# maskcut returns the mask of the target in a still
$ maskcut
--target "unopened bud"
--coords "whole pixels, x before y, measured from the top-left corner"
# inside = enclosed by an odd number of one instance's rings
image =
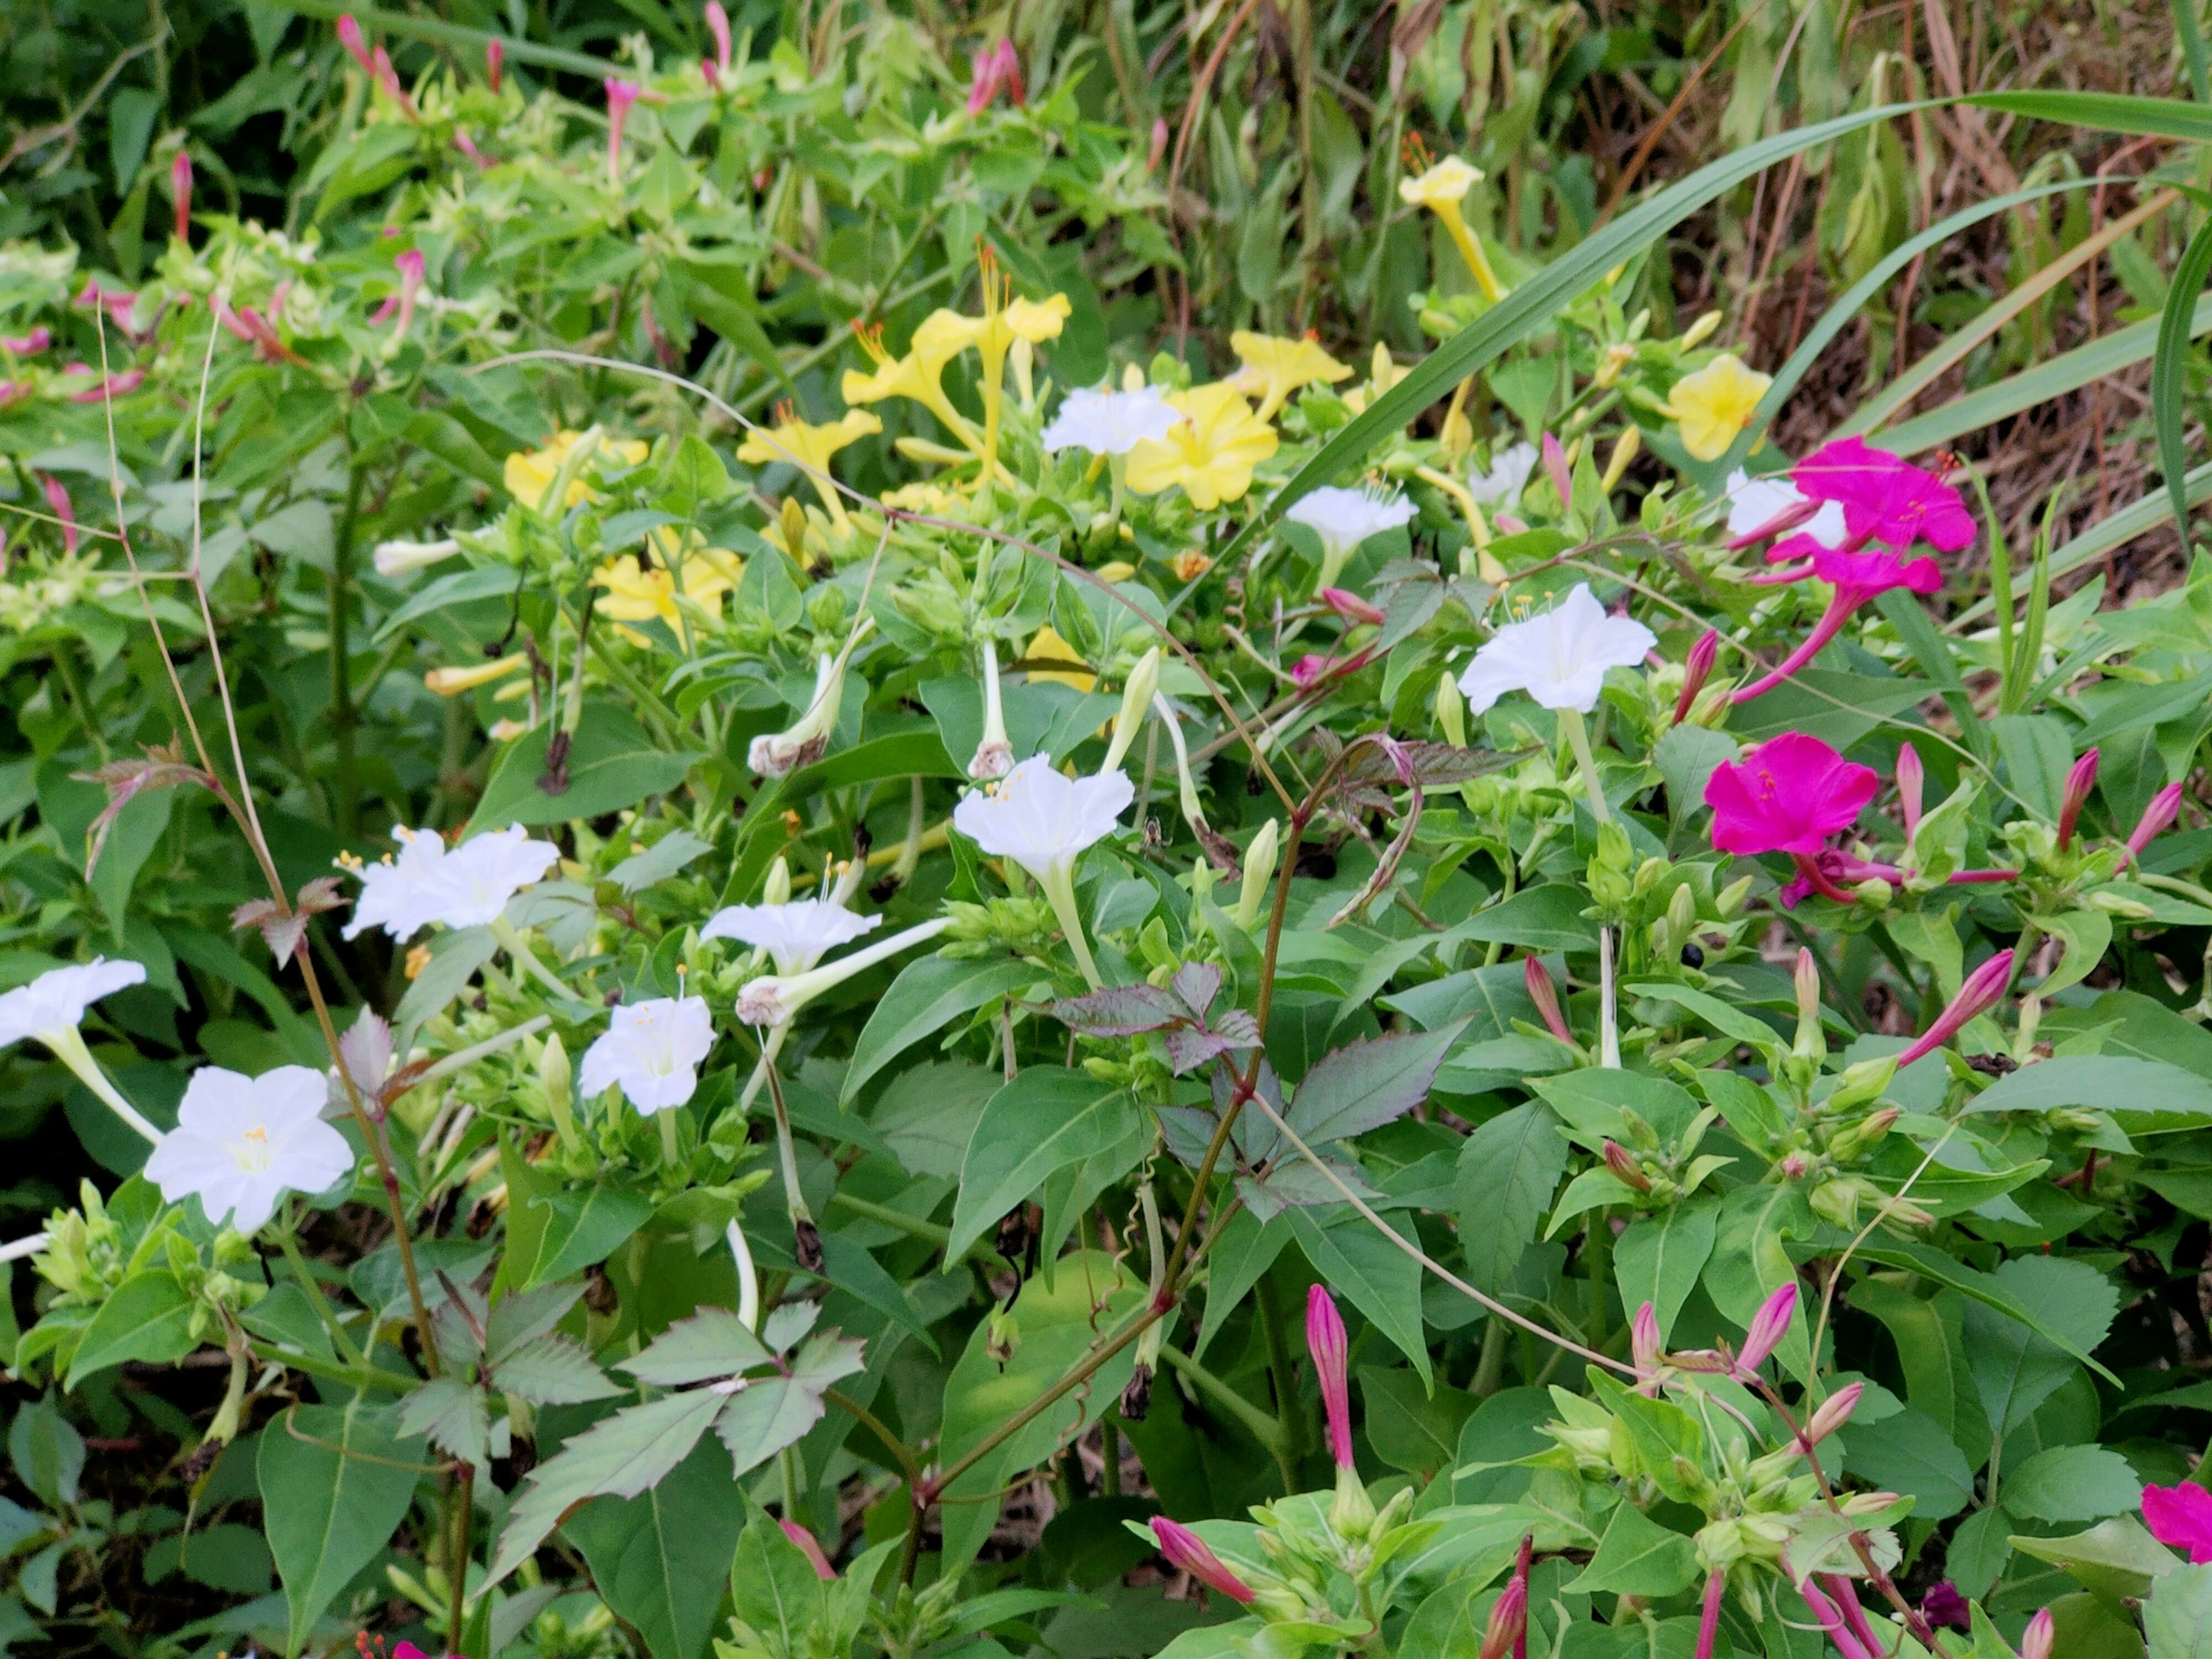
[[[1893,1055],[1850,1063],[1845,1067],[1828,1103],[1832,1109],[1846,1109],[1879,1098],[1893,1078],[1896,1067]]]
[[[1133,667],[1125,685],[1123,697],[1105,758],[1099,770],[1102,775],[1116,769],[1130,749],[1150,710],[1158,687],[1162,659],[1158,647],[1149,649]]]
[[[1248,934],[1257,924],[1279,862],[1279,840],[1278,822],[1271,817],[1255,834],[1246,852],[1235,921]]]
[[[1724,319],[1723,312],[1717,309],[1707,312],[1698,318],[1681,337],[1680,349],[1686,352],[1693,349],[1716,332]]]
[[[1448,672],[1440,677],[1435,699],[1434,712],[1437,727],[1445,742],[1456,749],[1464,749],[1467,745],[1464,697],[1453,675]]]
[[[763,903],[769,906],[782,906],[791,902],[792,879],[787,860],[780,854],[772,863],[763,884]]]
[[[1002,1368],[1014,1358],[1020,1346],[1020,1334],[1018,1322],[1012,1314],[1002,1309],[994,1310],[988,1319],[987,1329],[987,1354]]]
[[[1715,898],[1715,909],[1723,921],[1732,918],[1741,910],[1752,890],[1755,878],[1747,875],[1725,887]]]
[[[2051,1659],[2055,1652],[2055,1621],[2052,1613],[2047,1607],[2038,1612],[2030,1621],[2023,1633],[2020,1652],[2021,1659]]]
[[[1820,982],[1816,962],[1809,949],[1801,947],[1796,958],[1793,982],[1798,1020],[1792,1052],[1802,1057],[1817,1058],[1826,1054],[1826,1041],[1820,1021]]]
[[[1628,469],[1640,452],[1642,442],[1640,428],[1632,423],[1626,427],[1615,444],[1601,481],[1601,490],[1608,495],[1618,487]]]
[[[1806,1437],[1811,1443],[1817,1444],[1849,1421],[1865,1391],[1863,1382],[1853,1382],[1832,1395],[1818,1407],[1807,1425]]]
[[[1892,884],[1884,878],[1871,877],[1858,882],[1854,888],[1858,902],[1876,911],[1886,910],[1893,901],[1894,890]]]
[[[1639,1193],[1650,1193],[1653,1184],[1629,1152],[1617,1143],[1608,1139],[1603,1144],[1602,1155],[1608,1170],[1626,1186]]]

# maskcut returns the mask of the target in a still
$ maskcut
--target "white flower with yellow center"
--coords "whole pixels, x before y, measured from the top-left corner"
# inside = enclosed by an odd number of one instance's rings
[[[617,1085],[631,1105],[646,1116],[686,1103],[696,1089],[696,1068],[712,1048],[715,1036],[707,1003],[702,997],[656,999],[613,1008],[609,1029],[586,1050],[579,1075],[580,1093],[588,1099]]]
[[[1134,788],[1126,773],[1117,770],[1073,780],[1054,769],[1048,757],[1040,754],[1019,763],[1006,779],[960,801],[954,812],[954,826],[989,855],[1010,859],[1036,880],[1051,904],[1087,981],[1095,988],[1101,983],[1087,944],[1073,892],[1073,869],[1082,853],[1112,832],[1133,797]]]
[[[198,1197],[210,1222],[250,1235],[268,1223],[286,1191],[319,1194],[353,1171],[354,1156],[343,1136],[319,1116],[329,1094],[325,1074],[306,1066],[287,1065],[256,1078],[211,1066],[192,1074],[179,1107],[178,1128],[163,1138],[145,1165],[145,1174],[172,1202]]]
[[[1634,665],[1656,644],[1655,635],[1639,622],[1609,615],[1586,584],[1578,584],[1556,608],[1501,628],[1479,651],[1459,680],[1471,712],[1483,714],[1509,691],[1523,690],[1541,707],[1588,713],[1595,708],[1608,667]]]
[[[410,830],[402,826],[393,832],[403,847],[398,860],[359,868],[363,890],[343,936],[349,939],[373,925],[383,927],[396,941],[404,942],[434,921],[452,928],[489,926],[499,921],[514,894],[540,879],[560,857],[550,842],[532,841],[520,825],[483,833],[449,850],[434,830]]]

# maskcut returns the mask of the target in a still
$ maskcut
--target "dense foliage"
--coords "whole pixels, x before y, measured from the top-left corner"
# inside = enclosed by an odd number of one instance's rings
[[[2212,564],[2198,555],[2118,592],[2112,556],[2212,489],[2186,463],[2211,248],[2191,179],[2212,114],[2180,100],[2027,92],[1899,106],[1881,52],[1848,96],[1820,31],[1780,121],[1728,104],[1708,163],[1662,186],[1573,149],[1656,40],[1568,8],[1408,7],[1363,48],[1357,8],[1031,17],[1011,34],[879,8],[664,11],[633,36],[577,20],[184,14],[150,81],[17,141],[46,183],[12,195],[0,272],[2,1112],[17,1142],[0,1646],[671,1659],[1624,1656],[2185,1656],[2212,1629],[2211,1382],[2212,964]],[[2000,506],[2005,469],[1936,450],[2142,365],[2152,387],[2124,435],[2163,467],[2139,501]],[[1771,353],[1674,257],[1814,173],[1824,301]],[[1996,221],[2037,258],[1900,374],[1923,260]],[[1931,121],[1988,166],[1990,196],[1916,225],[1889,184]],[[2063,351],[2041,297],[2107,253],[2140,313]],[[1739,91],[1796,50],[1780,12],[1731,33]],[[2174,157],[2109,226],[2099,177],[2157,139]],[[2108,153],[2011,168],[1997,120]],[[1797,394],[1858,376],[1869,399],[1829,430]],[[114,185],[75,175],[96,109]],[[172,47],[235,85],[179,91]]]

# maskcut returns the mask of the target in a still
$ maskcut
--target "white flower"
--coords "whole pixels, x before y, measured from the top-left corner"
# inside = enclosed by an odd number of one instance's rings
[[[640,1113],[647,1115],[688,1103],[696,1087],[696,1068],[711,1049],[715,1037],[706,1000],[697,997],[658,999],[613,1008],[609,1029],[586,1050],[579,1076],[580,1093],[588,1099],[615,1085]]]
[[[893,935],[840,960],[795,975],[766,975],[749,981],[738,993],[735,1011],[740,1021],[759,1027],[780,1027],[788,1023],[805,1003],[868,967],[939,933],[951,925],[951,918],[939,918]]]
[[[401,845],[400,857],[358,869],[363,887],[343,936],[349,939],[370,927],[382,927],[397,941],[404,942],[433,921],[454,928],[488,925],[498,920],[516,892],[540,879],[560,857],[550,842],[532,841],[520,825],[481,834],[450,850],[434,830],[411,830],[401,825],[392,832]]]
[[[1639,622],[1610,616],[1583,583],[1553,611],[1503,627],[1477,653],[1458,682],[1472,712],[1485,712],[1509,690],[1524,690],[1542,707],[1589,712],[1597,702],[1607,668],[1638,664],[1656,642],[1654,635]]]
[[[115,991],[145,982],[147,970],[137,962],[95,959],[89,963],[52,969],[30,983],[0,994],[0,1048],[32,1037],[53,1048],[56,1036],[76,1031],[90,1004]]]
[[[457,555],[461,550],[459,541],[452,539],[422,542],[396,539],[378,543],[374,550],[374,565],[378,574],[390,579],[434,564]]]
[[[1302,498],[1287,511],[1286,517],[1313,530],[1322,544],[1322,559],[1317,586],[1330,586],[1353,552],[1371,537],[1408,523],[1417,513],[1413,504],[1395,492],[1322,486]]]
[[[1073,390],[1066,395],[1055,418],[1042,430],[1041,444],[1048,453],[1073,447],[1103,455],[1126,455],[1139,441],[1163,440],[1182,418],[1160,392],[1148,386],[1130,391]]]
[[[793,975],[811,968],[829,951],[856,939],[880,925],[880,915],[859,915],[830,899],[813,898],[781,904],[739,905],[720,909],[702,929],[701,939],[732,939],[768,951],[780,974]]]
[[[287,1065],[256,1078],[211,1066],[192,1073],[179,1109],[178,1127],[163,1139],[145,1165],[145,1173],[171,1201],[198,1196],[211,1223],[228,1221],[239,1232],[251,1234],[268,1223],[285,1191],[320,1194],[354,1170],[353,1154],[343,1134],[319,1117],[329,1094],[325,1075],[306,1066]]]
[[[756,774],[778,779],[822,757],[842,708],[844,676],[854,652],[875,629],[872,617],[863,617],[835,657],[825,654],[817,659],[816,684],[808,706],[799,720],[784,732],[754,737],[748,749],[748,764]]]
[[[953,824],[990,855],[1011,859],[1038,882],[1054,908],[1086,979],[1095,988],[1100,984],[1075,902],[1072,871],[1080,854],[1110,833],[1135,793],[1127,775],[1119,769],[1072,780],[1053,769],[1048,757],[1039,754],[1020,763],[1002,781],[957,803]]]
[[[1488,471],[1470,472],[1468,493],[1480,506],[1492,507],[1510,504],[1517,500],[1527,483],[1539,457],[1535,445],[1523,441],[1495,453]]]
[[[1801,507],[1806,499],[1786,477],[1774,474],[1752,478],[1741,467],[1730,472],[1724,489],[1730,505],[1726,527],[1730,538],[1749,537],[1788,511]],[[1839,548],[1850,538],[1841,503],[1826,501],[1808,520],[1794,527],[1795,533],[1808,534],[1829,549]]]

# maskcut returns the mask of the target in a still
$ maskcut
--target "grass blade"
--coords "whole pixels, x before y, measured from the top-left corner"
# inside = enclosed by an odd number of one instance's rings
[[[2178,100],[2107,94],[2013,91],[1972,94],[1960,100],[1980,107],[2033,118],[2124,134],[2160,137],[2193,142],[2212,141],[2212,107]]]
[[[2198,104],[2212,105],[2212,63],[2209,63],[2206,45],[2196,11],[2196,0],[2171,0],[2176,33],[2181,44],[2194,98]]]
[[[2212,218],[2208,220],[2191,238],[2178,262],[2159,322],[2151,390],[2154,418],[2160,465],[2177,526],[2186,547],[2188,506],[2185,491],[2186,452],[2182,406],[2195,304],[2212,271]]]

